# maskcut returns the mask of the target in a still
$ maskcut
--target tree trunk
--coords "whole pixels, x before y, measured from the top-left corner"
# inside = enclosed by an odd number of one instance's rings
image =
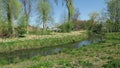
[[[11,37],[13,33],[14,30],[13,25],[13,17],[11,11],[10,6],[11,5],[7,4],[8,8],[7,6],[8,11],[7,12],[8,24],[8,36]]]
[[[71,19],[71,17],[70,6],[71,4],[69,0],[66,0],[66,3],[68,11],[68,23]]]
[[[30,0],[23,0],[24,10],[25,18],[26,28],[26,32],[28,35],[29,31],[29,18],[31,10],[31,4]],[[27,2],[28,2],[28,3],[27,4]]]
[[[46,30],[46,23],[44,19],[43,21],[43,32],[47,31]]]

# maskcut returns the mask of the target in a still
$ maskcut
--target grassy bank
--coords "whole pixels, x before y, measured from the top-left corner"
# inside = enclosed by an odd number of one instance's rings
[[[30,35],[25,38],[21,38],[7,39],[3,41],[5,42],[1,42],[0,45],[0,52],[8,52],[18,50],[25,49],[38,48],[48,46],[52,46],[64,44],[72,43],[80,41],[86,38],[86,33],[83,31],[75,31],[77,32],[65,33],[54,33],[50,35],[37,35],[39,36]]]
[[[89,67],[94,68],[119,68],[120,64],[119,65],[120,61],[119,61],[120,59],[120,33],[110,33],[105,35],[108,35],[106,36],[106,40],[104,42],[88,45],[90,46],[84,46],[78,49],[69,50],[71,49],[65,49],[64,52],[61,53],[56,55],[47,56],[41,57],[42,56],[37,56],[29,60],[24,61],[16,64],[12,64],[3,66],[0,67],[3,68],[59,68],[57,67],[62,68],[72,68],[70,67],[77,68],[91,68]]]

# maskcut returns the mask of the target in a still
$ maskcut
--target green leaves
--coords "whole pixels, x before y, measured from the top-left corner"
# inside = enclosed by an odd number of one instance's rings
[[[45,32],[46,28],[46,22],[49,20],[51,11],[51,6],[49,2],[45,0],[39,0],[38,3],[38,4],[37,8],[42,20],[43,24],[43,29]]]
[[[73,26],[74,26],[72,22],[67,22],[63,23],[60,27],[61,31],[64,32],[71,32],[73,28]]]
[[[107,20],[111,20],[110,21],[109,25],[112,27],[109,29],[109,31],[116,32],[120,31],[120,1],[118,0],[109,0],[107,3],[107,10],[109,15],[109,19]]]

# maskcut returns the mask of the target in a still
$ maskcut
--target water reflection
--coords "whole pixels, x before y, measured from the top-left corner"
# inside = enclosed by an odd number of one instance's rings
[[[86,40],[78,43],[68,44],[56,46],[52,46],[40,48],[34,49],[19,50],[13,52],[5,53],[7,52],[3,53],[0,53],[0,59],[1,59],[5,58],[3,59],[9,61],[9,63],[13,63],[15,58],[22,59],[28,59],[33,57],[36,56],[40,55],[41,56],[51,55],[56,54],[61,52],[65,49],[67,48],[68,49],[72,49],[79,48],[85,45],[86,46],[92,43],[94,43],[88,40]]]
[[[91,44],[91,42],[87,40],[83,41],[78,44],[78,48],[83,47],[81,46],[85,46]]]

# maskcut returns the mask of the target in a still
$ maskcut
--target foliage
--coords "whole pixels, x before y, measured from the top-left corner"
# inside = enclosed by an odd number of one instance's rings
[[[99,15],[99,13],[97,12],[93,12],[89,14],[90,18],[90,20],[93,20],[93,22],[98,21]]]
[[[51,33],[51,31],[49,30],[45,30],[47,31],[42,31],[41,30],[40,35],[50,35]]]
[[[107,20],[105,26],[106,24],[106,31],[109,32],[115,32],[115,23],[114,23],[110,20],[109,19]]]
[[[61,31],[64,32],[71,32],[73,29],[73,23],[71,22],[67,22],[63,23],[60,27]]]
[[[0,36],[4,35],[5,37],[7,35],[8,31],[7,27],[8,29],[7,25],[8,26],[6,22],[2,21],[0,21]]]
[[[18,21],[16,31],[17,29],[18,35],[19,36],[24,36],[22,35],[26,34],[26,30],[27,32],[26,27],[27,26],[24,19],[25,19],[24,16],[21,16]]]
[[[23,5],[24,16],[25,20],[26,28],[25,27],[27,34],[28,32],[29,20],[31,14],[32,8],[32,1],[34,0],[20,0]]]
[[[83,20],[84,21],[80,20],[76,20],[75,22],[74,20],[74,30],[86,30],[87,29],[89,25],[88,26],[89,23],[88,22]]]
[[[65,0],[68,11],[68,21],[71,21],[72,17],[74,14],[74,8],[73,1],[71,0]]]
[[[90,20],[89,20],[87,25],[88,35],[88,39],[95,39],[95,40],[99,39],[101,41],[104,39],[105,33],[103,29],[103,24],[98,21],[99,15],[97,12],[94,12],[90,14]]]
[[[43,31],[47,30],[46,29],[46,22],[50,19],[51,7],[51,6],[48,1],[44,0],[39,0],[38,7],[37,5],[38,13],[39,11],[43,24],[42,22],[43,26]]]
[[[13,64],[1,66],[3,68],[7,66],[11,68],[15,67],[18,68],[22,67],[29,68],[34,68],[32,67],[36,68],[39,67],[37,68],[43,67],[48,68],[46,67],[54,68],[58,67],[63,68],[61,67],[66,68],[72,67],[75,68],[101,68],[106,66],[106,68],[111,68],[111,65],[112,66],[116,66],[115,68],[117,68],[118,65],[119,67],[119,60],[120,62],[119,58],[120,54],[119,50],[120,46],[119,47],[120,41],[119,43],[120,34],[118,33],[107,33],[108,38],[107,36],[106,42],[99,43],[95,44],[91,44],[88,46],[84,46],[80,48],[75,49],[71,49],[67,48],[66,51],[60,53],[60,54],[44,56],[37,56],[31,59],[29,58],[21,62],[17,63],[13,63]],[[111,43],[113,42],[109,42],[109,40],[115,42],[113,43],[117,43],[116,45],[112,44]],[[6,61],[1,60],[2,63],[6,63]],[[109,63],[109,59],[111,61],[108,65],[108,63],[104,63],[108,61]],[[80,37],[82,36],[78,36],[75,38]],[[44,39],[44,41],[48,43],[48,41],[45,41]],[[66,39],[63,36],[62,41],[63,39],[63,38]],[[32,41],[29,41],[30,45],[31,44],[30,42]],[[69,40],[71,38],[70,36]],[[39,40],[38,40],[39,42],[41,41]],[[109,53],[106,52],[111,52]],[[109,67],[109,64],[110,66],[110,67]],[[115,67],[112,67],[112,68],[113,68]]]
[[[107,25],[111,27],[107,28],[110,30],[108,31],[116,32],[120,31],[120,18],[119,20],[120,16],[120,1],[118,0],[109,0],[105,3],[107,3],[107,10],[109,15],[109,19],[107,20],[110,20],[106,23],[109,23]]]
[[[8,17],[7,18],[8,24],[7,28],[8,26],[8,36],[12,36],[13,32],[14,34],[14,29],[13,25],[15,24],[13,24],[14,18],[15,20],[18,16],[20,11],[21,6],[18,0],[2,0],[2,4],[3,2],[2,7],[4,7],[4,13],[3,11],[4,16]]]
[[[51,35],[51,31],[49,30],[44,31],[42,30],[35,30],[37,31],[33,30],[35,31],[30,31],[29,34],[34,35]]]
[[[102,25],[103,24],[95,23],[93,24],[90,26],[89,25],[88,32],[88,39],[96,39],[94,38],[99,39],[100,39],[101,42],[105,37],[105,33],[102,28],[103,28]]]
[[[59,45],[63,44],[72,43],[74,39],[74,42],[80,41],[86,38],[86,34],[82,35],[84,36],[79,36],[82,34],[78,34],[74,35],[76,34],[69,35],[65,33],[65,35],[62,34],[61,36],[61,34],[59,35],[60,34],[56,35],[52,34],[54,35],[46,35],[40,36],[42,35],[39,36],[31,37],[31,39],[29,39],[23,38],[22,40],[18,40],[18,39],[14,41],[9,42],[9,41],[2,43],[0,43],[0,52],[9,51],[19,50],[22,49],[37,48],[47,46],[55,45]],[[64,37],[64,41],[63,39]]]

